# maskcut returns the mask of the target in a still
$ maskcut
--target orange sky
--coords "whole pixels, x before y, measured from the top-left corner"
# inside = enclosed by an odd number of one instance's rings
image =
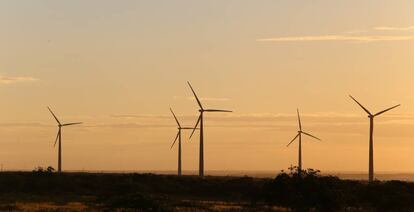
[[[0,93],[3,100],[0,115],[0,161],[6,169],[31,169],[36,166],[56,166],[57,152],[53,145],[57,130],[55,123],[45,107],[49,105],[64,122],[83,121],[85,125],[65,128],[63,134],[63,170],[172,170],[176,169],[177,149],[169,150],[176,132],[175,123],[168,110],[172,106],[184,125],[194,125],[197,117],[197,106],[185,81],[190,80],[207,107],[235,110],[233,114],[207,114],[205,120],[205,150],[206,170],[280,170],[297,163],[297,143],[286,149],[286,144],[295,136],[297,129],[295,113],[297,107],[302,111],[304,129],[322,138],[322,143],[305,138],[303,145],[303,166],[329,171],[366,171],[368,166],[368,117],[347,95],[352,94],[374,112],[401,103],[401,107],[377,119],[375,129],[375,169],[381,171],[414,172],[413,161],[414,98],[412,94],[414,39],[414,1],[362,1],[353,0],[340,3],[326,0],[306,1],[216,1],[196,2],[189,0],[165,1],[59,1],[23,2],[6,0],[0,2]],[[198,143],[197,136],[189,142],[185,134],[183,149],[183,170],[196,170],[198,165]]]

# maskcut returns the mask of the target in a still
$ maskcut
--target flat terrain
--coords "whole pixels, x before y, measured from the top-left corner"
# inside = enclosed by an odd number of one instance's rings
[[[195,176],[186,176],[180,177],[168,175],[138,174],[104,174],[82,173],[65,173],[61,174],[42,172],[2,172],[0,176],[0,210],[21,210],[32,208],[47,210],[57,209],[64,210],[96,210],[121,208],[140,209],[162,209],[167,210],[196,208],[210,210],[224,210],[263,207],[250,204],[250,200],[257,196],[261,188],[268,180],[264,179],[225,177],[206,177],[202,179]]]
[[[322,177],[312,173],[300,178],[295,174],[280,174],[274,179],[242,177],[209,177],[201,178],[194,176],[186,176],[180,177],[169,175],[137,174],[104,174],[82,173],[65,173],[61,174],[44,172],[2,172],[0,176],[0,211],[21,210],[34,210],[51,211],[55,210],[72,211],[85,210],[83,211],[120,210],[191,211],[195,209],[210,211],[254,211],[258,210],[267,211],[284,211],[291,210],[306,211],[310,209],[320,211],[414,211],[414,184],[400,181],[377,182],[370,184],[361,181],[341,180],[335,177]]]

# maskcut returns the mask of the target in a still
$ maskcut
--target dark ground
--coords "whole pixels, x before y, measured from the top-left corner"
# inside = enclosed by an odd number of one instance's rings
[[[138,174],[103,174],[81,173],[66,173],[62,174],[43,172],[6,172],[0,173],[0,211],[33,209],[44,210],[94,210],[99,211],[107,209],[111,211],[117,209],[167,211],[191,211],[195,209],[215,211],[272,211],[285,211],[289,210],[306,211],[414,211],[414,183],[395,181],[368,183],[359,181],[341,180],[335,177],[318,177],[317,172],[309,171],[300,179],[296,173],[278,175],[275,179],[262,179],[246,177],[209,177],[201,178],[194,176],[185,176],[181,177],[166,175]]]

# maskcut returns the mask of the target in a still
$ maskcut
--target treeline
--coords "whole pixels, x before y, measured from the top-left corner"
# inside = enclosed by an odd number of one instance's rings
[[[342,180],[334,176],[320,176],[318,171],[310,169],[305,171],[301,177],[295,172],[279,174],[274,180],[266,183],[262,190],[262,199],[270,204],[279,205],[298,210],[304,210],[315,209],[319,211],[342,211],[340,210],[351,211],[359,210],[366,211],[414,211],[414,183],[398,181],[386,181],[384,182],[376,181],[372,183],[350,180]]]
[[[99,205],[105,208],[134,208],[160,210],[171,210],[182,207],[197,207],[196,201],[216,201],[234,203],[239,203],[247,208],[266,207],[270,209],[275,206],[301,211],[314,210],[320,211],[357,210],[388,211],[414,211],[414,184],[400,181],[377,182],[370,184],[364,182],[348,180],[341,180],[333,176],[320,176],[317,170],[310,170],[303,171],[302,176],[298,176],[297,172],[283,173],[272,179],[260,179],[248,177],[209,177],[201,178],[194,176],[187,176],[179,177],[175,176],[144,174],[102,174],[80,173],[67,173],[59,174],[47,171],[41,172],[8,172],[0,173],[0,203],[8,203],[26,201],[36,202],[47,201],[52,201],[63,204],[76,201],[94,205]]]

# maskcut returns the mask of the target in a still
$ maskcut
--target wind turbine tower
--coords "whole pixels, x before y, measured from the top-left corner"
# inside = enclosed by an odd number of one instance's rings
[[[61,173],[62,171],[62,127],[73,125],[83,124],[80,122],[72,123],[62,124],[50,108],[48,106],[48,109],[53,116],[56,121],[58,125],[58,131],[57,136],[54,145],[55,147],[58,142],[58,173]]]
[[[178,176],[181,176],[182,174],[182,154],[181,143],[182,135],[181,137],[182,131],[183,130],[193,130],[193,128],[187,127],[182,127],[175,114],[171,108],[170,109],[170,110],[175,119],[176,122],[178,127],[178,131],[175,139],[171,147],[171,149],[173,148],[177,140],[178,140]]]
[[[350,98],[352,98],[368,115],[369,120],[370,118],[370,123],[369,142],[369,182],[373,182],[374,180],[374,170],[373,145],[373,140],[374,122],[374,118],[378,116],[395,108],[400,106],[400,104],[397,105],[384,110],[379,112],[375,114],[373,114],[361,104],[352,96],[350,94]]]
[[[200,114],[197,122],[190,137],[191,138],[195,131],[198,126],[200,125],[199,130],[200,128],[200,143],[199,162],[199,176],[202,177],[204,176],[204,113],[207,112],[224,112],[228,113],[233,111],[226,110],[212,109],[205,109],[202,105],[200,100],[196,94],[193,88],[189,82],[187,82],[199,106],[199,110]]]
[[[299,112],[299,110],[297,110],[298,121],[299,125],[299,129],[297,134],[293,139],[287,146],[287,147],[293,143],[298,137],[299,139],[298,157],[298,174],[300,178],[302,175],[302,135],[305,135],[311,137],[315,139],[320,140],[319,138],[308,133],[303,131],[302,128],[301,120]]]

